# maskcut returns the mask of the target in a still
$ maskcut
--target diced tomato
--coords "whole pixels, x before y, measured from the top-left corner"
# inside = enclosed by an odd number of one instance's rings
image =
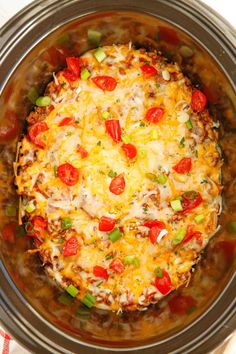
[[[124,191],[125,187],[125,181],[124,176],[125,175],[121,174],[114,178],[113,178],[110,184],[109,188],[110,192],[116,195],[120,195]]]
[[[12,222],[3,226],[2,230],[1,231],[3,239],[4,240],[11,243],[14,243],[15,237],[15,233],[17,225],[16,223]]]
[[[143,75],[145,78],[149,78],[156,75],[157,73],[157,71],[153,66],[145,64],[141,66],[141,69],[143,73]]]
[[[157,124],[162,118],[164,114],[164,109],[160,107],[152,107],[147,111],[145,116],[145,120],[154,124]]]
[[[106,120],[105,122],[106,132],[110,135],[113,140],[113,141],[117,143],[121,141],[121,129],[119,120]]]
[[[77,151],[81,156],[82,159],[86,158],[86,156],[87,158],[89,154],[88,153],[83,147],[79,146],[77,149]]]
[[[149,238],[151,242],[151,243],[155,244],[160,233],[160,232],[164,229],[159,227],[159,226],[154,226],[150,228],[149,237]]]
[[[207,100],[205,94],[200,91],[201,90],[196,90],[192,95],[192,99],[191,104],[193,111],[198,112],[198,113],[202,112],[206,105]]]
[[[180,174],[184,174],[189,173],[192,167],[192,159],[190,158],[183,158],[173,167],[172,167],[174,171],[175,171]]]
[[[39,135],[43,132],[47,131],[49,129],[46,123],[44,122],[38,122],[40,123],[36,123],[29,128],[29,136],[32,142],[36,145],[42,148],[45,147],[45,143],[41,141]]]
[[[78,241],[76,237],[77,236],[71,236],[66,242],[62,249],[62,253],[64,257],[71,256],[73,256],[77,254],[79,247]]]
[[[123,144],[121,147],[122,149],[125,153],[128,158],[131,159],[135,158],[137,154],[137,150],[135,146],[131,144]]]
[[[105,91],[112,91],[116,88],[117,84],[117,82],[113,77],[107,76],[97,76],[93,78],[92,79],[92,80],[96,86]]]
[[[173,314],[182,315],[187,314],[195,305],[196,307],[196,301],[191,296],[177,295],[168,301],[168,303],[170,310]]]
[[[43,230],[47,228],[47,220],[40,216],[35,216],[34,218],[33,216],[32,223],[34,227],[34,230],[39,231]]]
[[[183,208],[183,210],[178,213],[182,214],[185,214],[199,206],[202,202],[203,201],[201,196],[199,192],[192,191],[188,191],[184,193],[183,192],[182,197],[181,204]]]
[[[58,176],[61,180],[64,183],[69,186],[73,186],[74,185],[78,182],[79,177],[79,173],[77,169],[70,164],[68,163],[67,163],[60,165],[58,168]]]
[[[228,264],[229,262],[229,264],[233,261],[235,253],[236,247],[236,242],[234,241],[220,241],[216,243],[214,247],[214,250],[218,251],[222,251],[225,258]]]
[[[186,243],[190,241],[190,240],[194,238],[199,242],[197,243],[202,244],[202,240],[201,237],[202,233],[199,231],[194,230],[194,225],[188,225],[187,227],[187,231],[185,237],[182,242],[182,243]]]
[[[99,221],[99,231],[101,231],[106,232],[111,231],[113,230],[115,226],[116,220],[109,217],[103,216],[102,216]]]
[[[159,26],[159,30],[160,40],[168,43],[174,45],[178,45],[180,41],[178,37],[177,33],[174,29],[167,27],[163,26]]]
[[[111,262],[110,261],[109,268],[113,270],[117,273],[119,274],[123,272],[124,270],[124,266],[120,258],[114,258]]]
[[[168,294],[171,290],[172,289],[172,285],[170,277],[167,271],[163,270],[162,271],[162,277],[156,277],[155,280],[155,285],[158,290],[164,295]]]
[[[3,117],[4,118],[0,120],[1,121],[0,126],[0,137],[1,143],[3,143],[7,141],[16,137],[19,132],[19,124],[18,119],[16,115],[13,111],[7,110],[4,115]]]
[[[97,265],[93,267],[93,274],[97,277],[104,278],[107,282],[108,278],[108,273],[106,269],[100,266],[97,266]]]
[[[60,128],[62,126],[74,125],[75,123],[75,119],[72,117],[67,117],[63,119],[62,120],[59,124]]]
[[[64,77],[69,81],[74,81],[78,79],[79,77],[80,71],[81,71],[79,58],[75,57],[66,57],[67,67],[63,72]]]
[[[150,228],[157,226],[158,227],[162,229],[166,228],[165,227],[165,223],[158,220],[149,220],[145,222],[144,221],[143,226]]]

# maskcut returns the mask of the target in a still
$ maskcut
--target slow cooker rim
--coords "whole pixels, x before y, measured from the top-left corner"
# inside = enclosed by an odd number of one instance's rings
[[[45,2],[38,0],[36,1],[35,1],[33,5],[29,5],[23,10],[15,16],[14,17],[11,21],[4,26],[3,29],[6,28],[7,28],[8,24],[10,26],[12,20],[14,22],[18,17],[25,14],[25,12],[29,11],[30,9],[35,8],[36,4],[38,5]],[[187,1],[185,0],[181,0],[181,2],[187,4]],[[95,348],[103,349],[102,347],[98,347],[96,346]],[[84,344],[83,342],[80,344],[84,345],[88,345],[87,346],[90,344]],[[132,348],[130,349],[126,349],[129,350],[133,350],[136,348]],[[178,2],[174,0],[173,3],[177,3]],[[228,26],[227,21],[222,21],[227,24]],[[142,347],[138,347],[137,349],[142,349]],[[68,22],[72,21],[72,19],[71,18]],[[150,345],[153,347],[155,344]],[[64,1],[65,4],[68,1]],[[107,347],[106,347],[105,350],[109,348]],[[49,34],[48,32],[45,36]],[[146,348],[147,348],[147,346],[143,347]],[[52,2],[55,3],[55,2],[56,1]],[[55,29],[56,28],[52,29],[55,30]],[[47,5],[46,3],[45,6]],[[49,3],[48,5],[50,5]],[[32,49],[31,47],[30,49]]]

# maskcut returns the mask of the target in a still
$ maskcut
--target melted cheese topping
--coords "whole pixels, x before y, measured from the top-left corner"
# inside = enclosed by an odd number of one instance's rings
[[[221,163],[216,143],[217,137],[213,130],[213,123],[208,115],[207,125],[191,108],[192,88],[176,64],[168,64],[162,57],[134,49],[129,45],[114,46],[103,47],[106,57],[102,62],[97,62],[93,51],[88,51],[82,58],[91,76],[86,80],[79,79],[72,82],[67,81],[62,72],[56,75],[54,85],[60,88],[51,94],[52,106],[45,119],[48,129],[39,135],[46,147],[41,148],[25,137],[23,138],[18,165],[20,170],[16,180],[18,192],[23,198],[22,216],[32,220],[34,216],[40,216],[47,220],[48,226],[47,232],[43,231],[40,237],[42,242],[39,249],[49,274],[64,288],[71,283],[79,289],[78,298],[82,299],[88,291],[96,298],[95,306],[117,310],[121,308],[133,309],[146,307],[149,303],[158,301],[164,294],[155,286],[155,269],[159,268],[168,272],[174,290],[188,280],[192,266],[196,263],[200,253],[216,230],[220,200],[220,169]],[[137,156],[133,159],[128,159],[121,147],[122,142],[115,143],[106,130],[103,112],[108,112],[108,120],[119,120],[123,137],[127,137],[137,150]],[[203,202],[185,215],[181,215],[172,209],[170,202],[187,191],[193,190],[201,194]],[[64,163],[71,163],[79,172],[79,180],[74,186],[67,186],[53,171]],[[99,220],[103,215],[116,220],[116,227],[120,228],[123,236],[113,244],[107,232],[99,231]],[[188,224],[201,233],[201,243],[193,237],[189,242],[176,245],[173,240],[180,229],[188,227]],[[92,78],[103,75],[112,76],[117,82],[117,87],[112,91],[103,90],[94,84]],[[142,225],[148,220],[158,220],[165,223],[165,227],[158,236],[154,245],[149,238],[150,229]],[[126,256],[135,256],[140,264],[124,264],[124,270],[120,274],[109,268],[112,258],[119,258],[123,263]],[[119,196],[110,192],[109,187],[114,175],[124,174],[125,182],[125,190]],[[76,235],[79,245],[77,254],[70,257],[63,256],[63,247],[71,235]],[[144,119],[147,112],[151,107],[163,107],[164,115],[156,125]],[[192,170],[186,174],[179,174],[172,169],[184,157],[192,158]],[[157,69],[157,75],[146,78],[140,67],[146,62]],[[107,281],[93,275],[93,268],[97,265],[106,269],[109,277]],[[61,219],[66,217],[71,219],[72,227],[66,231],[61,229]],[[156,176],[163,173],[166,177],[165,184],[150,180],[150,174]],[[72,125],[60,126],[59,123],[66,117],[72,117],[76,123]],[[77,146],[83,147],[88,153],[87,158],[82,158]],[[30,214],[26,211],[30,200],[35,208]],[[196,214],[202,215],[203,221],[199,224],[195,223]],[[186,124],[186,118],[192,120],[193,128],[189,130]],[[49,258],[45,262],[46,252]]]

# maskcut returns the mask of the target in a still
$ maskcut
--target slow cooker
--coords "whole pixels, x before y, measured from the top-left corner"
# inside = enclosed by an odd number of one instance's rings
[[[121,0],[114,2],[103,0],[37,0],[26,7],[8,22],[0,31],[1,40],[0,59],[0,90],[1,94],[0,129],[0,234],[1,250],[0,273],[0,314],[4,326],[21,344],[33,353],[110,353],[117,352],[130,353],[208,353],[226,339],[236,328],[235,288],[236,208],[235,192],[236,164],[236,66],[235,31],[225,20],[197,0],[135,0]],[[25,237],[23,228],[18,226],[17,217],[18,201],[14,186],[14,163],[19,136],[25,129],[25,119],[32,107],[33,98],[37,93],[42,94],[46,85],[52,78],[52,74],[65,66],[65,58],[70,55],[78,55],[93,47],[87,38],[88,28],[102,32],[102,45],[132,42],[133,46],[161,50],[169,60],[177,61],[186,75],[190,78],[195,86],[201,88],[207,96],[210,109],[215,118],[220,137],[220,146],[224,160],[222,177],[224,186],[222,209],[219,222],[220,228],[202,255],[200,263],[193,270],[193,275],[189,286],[178,290],[178,296],[194,296],[198,304],[185,313],[180,305],[177,310],[172,312],[167,298],[146,311],[117,314],[102,310],[81,311],[78,303],[62,297],[59,291],[46,277],[38,258],[27,253],[31,240]],[[10,236],[3,232],[3,227],[10,229]],[[169,299],[177,296],[175,291]]]

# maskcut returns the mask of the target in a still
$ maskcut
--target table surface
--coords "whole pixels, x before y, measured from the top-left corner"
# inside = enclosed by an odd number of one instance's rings
[[[235,14],[236,6],[236,2],[233,0],[201,0],[206,4],[211,7],[220,14],[226,19],[236,28],[236,18]],[[25,6],[29,4],[33,0],[0,0],[0,27],[11,17],[17,12]],[[231,339],[224,344],[219,348],[210,354],[236,354],[236,334],[231,337]],[[9,349],[9,354],[23,354],[27,352],[15,342],[12,339]],[[0,340],[0,353],[5,354],[4,349],[1,348],[1,338]]]

